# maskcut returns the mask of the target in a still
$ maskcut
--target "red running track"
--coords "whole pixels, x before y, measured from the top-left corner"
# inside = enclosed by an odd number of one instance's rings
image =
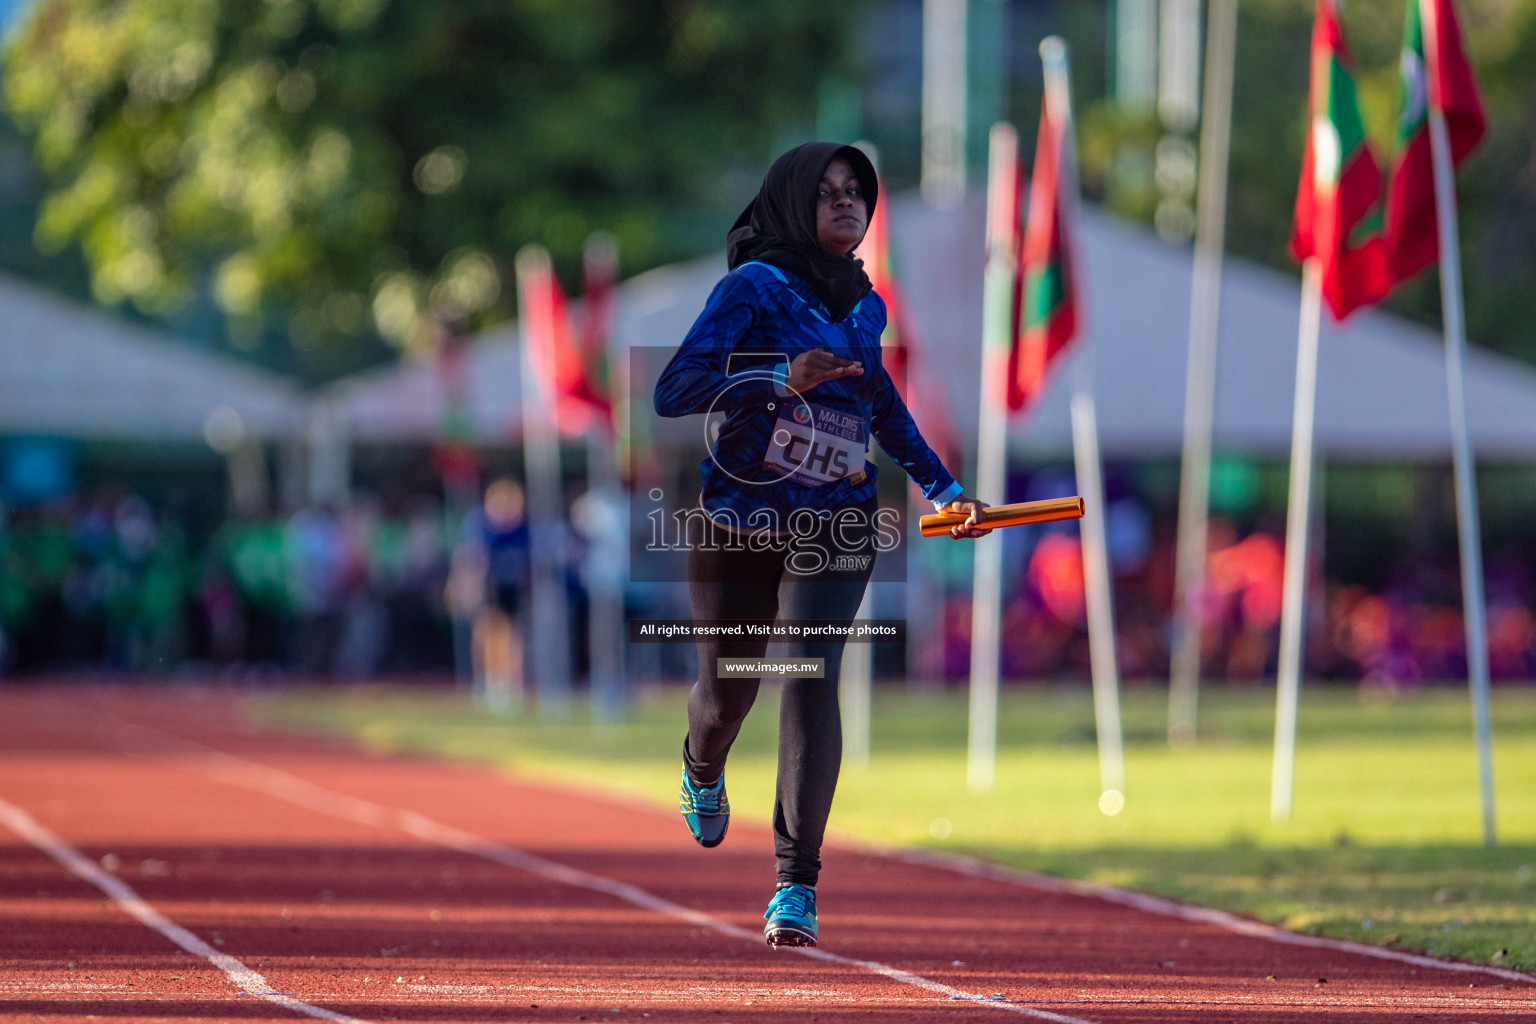
[[[1225,916],[958,861],[830,848],[820,890],[823,946],[809,955],[763,946],[760,911],[772,884],[769,834],[738,822],[722,849],[698,849],[673,813],[434,759],[374,756],[348,747],[249,727],[238,694],[206,689],[38,687],[0,689],[0,1020],[280,1020],[777,1022],[1160,1021],[1528,1021],[1536,1019],[1536,979],[1508,971],[1439,962],[1278,933]]]

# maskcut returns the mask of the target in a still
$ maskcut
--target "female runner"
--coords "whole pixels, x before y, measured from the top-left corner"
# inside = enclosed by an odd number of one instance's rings
[[[662,417],[717,412],[725,414],[710,456],[702,462],[701,510],[721,532],[690,545],[687,568],[695,622],[799,620],[845,627],[860,607],[877,547],[876,467],[866,459],[869,434],[938,508],[971,513],[952,533],[955,538],[984,536],[974,525],[984,503],[969,497],[924,441],[880,359],[887,309],[852,253],[862,239],[878,198],[875,172],[868,158],[855,147],[819,142],[799,146],[779,157],[727,237],[729,269],[658,381],[653,401]],[[788,653],[796,659],[823,658],[823,677],[783,679],[774,828],[778,886],[765,914],[765,937],[770,945],[813,945],[817,942],[816,892],[822,840],[839,772],[842,742],[837,685],[844,640],[836,637],[790,642]],[[727,754],[757,694],[760,679],[720,675],[718,658],[763,658],[767,639],[698,640],[699,678],[690,692],[680,802],[691,835],[706,848],[722,842],[730,817],[723,776]]]

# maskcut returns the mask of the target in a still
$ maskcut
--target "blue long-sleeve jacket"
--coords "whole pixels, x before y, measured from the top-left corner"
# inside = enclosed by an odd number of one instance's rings
[[[886,323],[886,307],[873,291],[844,319],[833,323],[823,303],[798,276],[756,260],[739,266],[716,285],[704,309],[659,378],[654,395],[655,412],[667,418],[714,411],[725,413],[712,452],[701,464],[703,507],[718,519],[732,518],[750,528],[754,512],[770,508],[781,521],[798,507],[832,511],[864,502],[875,494],[876,466],[862,458],[862,447],[853,438],[873,435],[887,455],[907,472],[926,497],[942,505],[962,490],[922,437],[883,364],[880,338]],[[778,464],[765,463],[777,438],[782,460],[789,414],[822,428],[819,436],[861,453],[851,465],[834,452],[834,469],[825,447],[790,440],[789,462],[820,470],[837,478],[814,486]],[[817,348],[862,363],[863,373],[820,383],[797,398],[784,386],[789,362],[801,353]]]

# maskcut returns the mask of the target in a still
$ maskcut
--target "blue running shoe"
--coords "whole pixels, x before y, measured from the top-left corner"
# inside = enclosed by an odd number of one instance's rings
[[[769,946],[815,946],[817,942],[817,917],[815,907],[815,889],[797,884],[789,884],[778,889],[764,914],[766,921],[764,936]]]
[[[685,767],[683,771],[680,795],[680,808],[692,836],[702,847],[711,848],[719,845],[724,839],[729,823],[729,806],[722,777],[712,787],[702,787],[691,780]]]

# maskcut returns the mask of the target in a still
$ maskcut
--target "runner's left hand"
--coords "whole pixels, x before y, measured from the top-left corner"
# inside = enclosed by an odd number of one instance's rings
[[[992,531],[976,529],[975,525],[982,509],[989,507],[987,503],[962,494],[951,501],[942,511],[947,512],[962,512],[969,513],[969,517],[965,523],[954,526],[950,531],[952,537],[956,539],[973,538],[985,536]]]

